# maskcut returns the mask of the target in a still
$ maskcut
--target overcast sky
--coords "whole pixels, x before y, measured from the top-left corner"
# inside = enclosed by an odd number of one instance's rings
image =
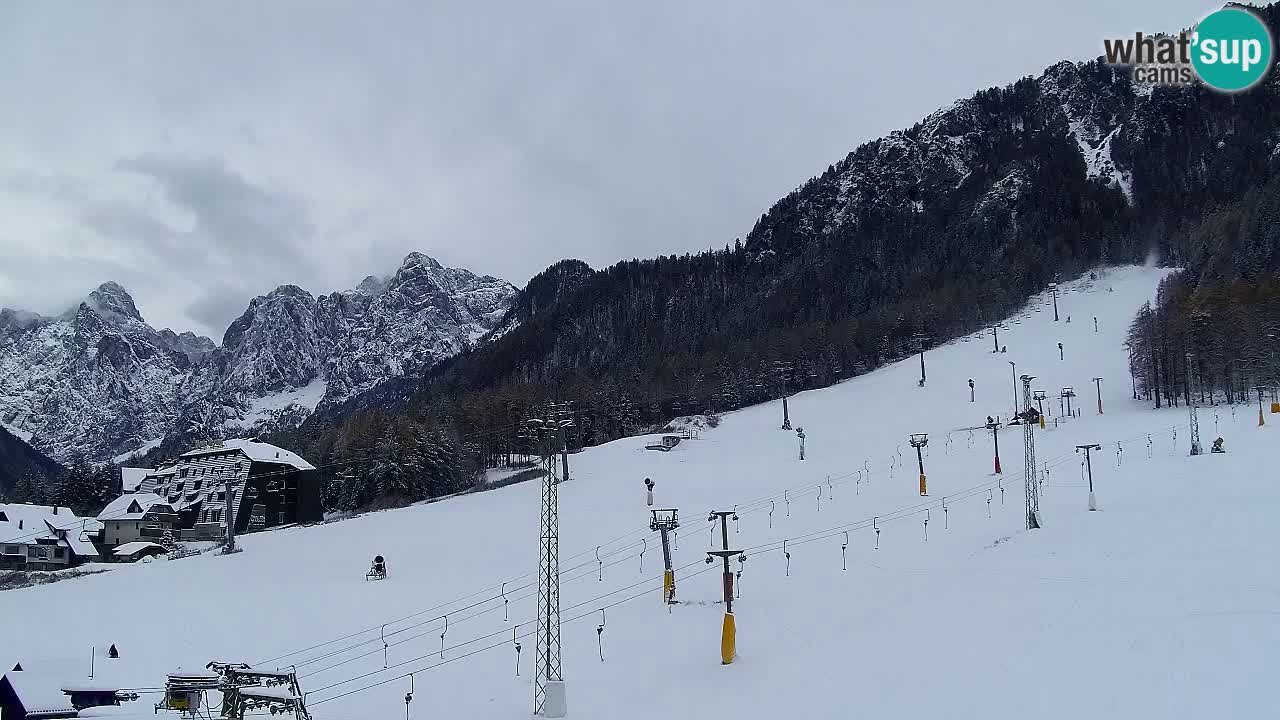
[[[106,279],[125,285],[151,324],[210,334],[216,340],[252,297],[289,282],[318,293],[347,288],[369,274],[390,274],[410,250],[521,285],[556,259],[577,256],[598,269],[621,259],[720,247],[745,233],[771,203],[863,143],[984,87],[1006,84],[1062,60],[1100,55],[1102,37],[1184,27],[1213,7],[1203,2],[1017,1],[966,2],[741,0],[378,2],[58,2],[5,0],[0,12],[0,305],[58,313]]]

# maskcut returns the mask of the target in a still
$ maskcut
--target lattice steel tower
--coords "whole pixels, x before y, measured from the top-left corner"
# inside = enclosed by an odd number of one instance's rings
[[[1030,388],[1034,376],[1022,375],[1020,379],[1023,386],[1023,410],[1021,414],[1024,438],[1024,479],[1026,506],[1026,528],[1037,529],[1041,527],[1040,517],[1039,488],[1036,478],[1036,470],[1034,424],[1030,421],[1034,414],[1032,390]]]
[[[536,436],[543,454],[546,473],[543,479],[539,544],[539,551],[536,665],[534,692],[534,713],[548,717],[564,717],[567,708],[561,658],[560,623],[558,481],[554,439],[561,430],[560,424],[565,420],[536,420],[529,423]]]

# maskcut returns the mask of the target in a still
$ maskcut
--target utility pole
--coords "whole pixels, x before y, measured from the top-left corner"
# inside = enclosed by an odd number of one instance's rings
[[[650,526],[652,530],[660,533],[664,562],[663,595],[665,604],[674,604],[676,600],[676,588],[672,557],[669,540],[669,533],[679,528],[678,509],[671,509],[656,509],[651,511],[652,515]]]
[[[1001,425],[998,421],[989,418],[986,428],[992,431],[994,446],[994,474],[1002,474],[998,442],[998,431]]]
[[[1097,511],[1097,505],[1093,485],[1091,467],[1091,450],[1101,450],[1100,444],[1087,444],[1085,445],[1077,445],[1076,450],[1077,454],[1081,450],[1085,450],[1086,469],[1087,467],[1089,493],[1088,500],[1088,511]]]
[[[1009,418],[1017,418],[1019,413],[1018,392],[1018,383],[1016,369],[1016,363],[1013,361],[1008,361],[1011,367],[1011,371],[1013,396],[1013,409]]]
[[[1101,377],[1095,377],[1091,379],[1094,381],[1097,388],[1097,406],[1099,415],[1103,414],[1103,408],[1101,396],[1100,385],[1103,378]]]
[[[1035,411],[1032,407],[1032,393],[1029,385],[1035,376],[1023,375],[1021,379],[1023,386],[1024,409],[1023,414],[1024,458],[1024,490],[1026,506],[1026,529],[1037,529],[1041,527],[1041,520],[1039,504],[1039,487],[1036,477],[1036,470],[1034,428],[1030,418]]]
[[[915,448],[917,452],[919,471],[919,496],[927,496],[926,474],[923,467],[922,448],[927,445],[928,438],[926,433],[912,433],[909,439],[910,444]]]
[[[1052,281],[1049,285],[1052,294],[1054,311],[1054,320],[1055,322],[1059,321],[1059,316],[1057,300],[1058,296],[1058,284]]]
[[[566,693],[561,660],[560,624],[558,483],[554,439],[559,434],[561,421],[548,418],[529,420],[529,426],[539,441],[539,449],[544,452],[545,475],[543,480],[539,546],[536,671],[534,691],[534,714],[550,718],[564,717],[567,711]]]
[[[734,515],[736,511],[713,511],[708,518],[708,522],[714,522],[718,518],[721,524],[722,536],[722,550],[708,550],[707,564],[713,563],[713,556],[721,557],[723,564],[723,576],[722,585],[726,610],[722,626],[721,664],[731,664],[736,656],[736,627],[732,608],[733,594],[733,577],[729,563],[730,557],[743,554],[740,550],[729,550],[727,526],[728,518]]]
[[[924,351],[924,343],[923,336],[917,334],[916,338],[919,349],[921,375],[919,383],[919,387],[924,387],[926,382],[926,377]]]
[[[783,422],[781,429],[788,430],[792,429],[789,416],[787,385],[787,379],[790,373],[791,367],[791,361],[777,360],[774,365],[775,372],[777,375],[777,381],[781,391],[783,414]]]

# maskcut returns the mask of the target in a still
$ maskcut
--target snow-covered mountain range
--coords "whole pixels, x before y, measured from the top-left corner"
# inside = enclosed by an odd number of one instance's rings
[[[60,462],[122,460],[176,435],[245,435],[298,424],[321,404],[338,403],[386,379],[414,374],[473,343],[497,325],[518,291],[502,279],[444,266],[426,255],[414,253],[390,277],[368,277],[352,290],[317,296],[290,284],[253,299],[244,313],[228,327],[220,346],[205,337],[152,328],[143,318],[126,289],[113,282],[104,283],[68,312],[54,318],[8,308],[0,310],[0,424]]]

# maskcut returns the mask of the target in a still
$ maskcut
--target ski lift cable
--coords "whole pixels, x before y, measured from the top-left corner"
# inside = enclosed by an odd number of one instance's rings
[[[359,631],[303,649],[254,663],[256,665],[264,665],[305,653],[376,631],[385,625],[395,625],[414,618],[440,611],[450,606],[490,591],[486,589],[461,598],[434,606],[388,622]],[[374,637],[351,646],[296,663],[299,667],[330,658],[374,641]],[[515,581],[509,580],[497,586],[500,594],[490,596],[465,606],[453,609],[451,613],[463,612],[504,598],[501,592],[502,586]],[[398,634],[438,619],[433,615],[430,619],[395,630],[392,635]],[[638,543],[634,543],[606,553],[605,557],[615,556],[632,548]],[[588,566],[591,562],[586,561],[566,569],[566,573]],[[513,589],[518,591],[533,587],[537,582],[530,582]],[[588,551],[568,557],[571,559],[585,555]],[[535,573],[527,573],[516,578],[532,577]]]
[[[379,638],[370,638],[318,656],[295,663],[295,667],[303,667],[327,660],[376,642]],[[391,632],[390,636],[394,637],[419,627],[432,624],[439,620],[441,616],[433,616],[428,619],[402,627]],[[501,594],[452,611],[455,614],[483,606],[497,599],[502,599]],[[320,670],[308,672],[306,676],[314,675],[363,657],[367,657],[373,651],[336,663]],[[426,610],[399,620],[393,621],[371,629],[385,632],[385,626],[395,624],[409,618],[426,614]],[[498,609],[496,605],[494,607],[484,611],[465,616],[464,620]],[[569,573],[587,566],[591,563],[584,562],[565,571]],[[519,591],[535,587],[533,583],[529,583],[515,589]],[[579,579],[585,575],[579,575],[567,579],[566,583]],[[414,639],[424,636],[426,632],[413,635],[409,639]],[[449,605],[442,605],[432,609],[437,611]],[[406,640],[401,640],[390,644],[395,645],[400,644]],[[518,599],[533,596],[529,595],[521,595]],[[354,637],[363,633],[358,633],[349,637]],[[255,664],[264,664],[270,661]]]
[[[602,607],[609,608],[652,593],[653,580],[648,580],[635,583],[591,599],[585,600],[563,609],[562,612],[574,610],[586,606],[597,606],[594,609],[563,622],[569,622],[594,615],[600,610],[599,601],[641,586],[646,586],[643,591]],[[309,691],[313,694],[371,677],[387,670],[396,668],[437,656],[440,653],[432,653],[393,664],[384,669],[362,674]],[[504,628],[499,631],[467,640],[445,648],[445,650],[454,650],[501,635],[505,637],[508,629]],[[501,643],[483,648],[477,651],[449,657],[434,665],[414,671],[419,672],[443,664],[467,657],[480,651],[507,645],[508,641],[504,639]],[[698,560],[677,568],[676,571],[683,571],[697,565],[705,565],[702,570],[685,575],[686,579],[691,579],[713,568]],[[526,637],[536,633],[536,629],[518,637]],[[532,619],[518,624],[537,624]],[[406,673],[392,680],[407,677]],[[334,699],[340,695],[325,700]]]
[[[381,648],[375,648],[369,651],[343,659],[316,670],[312,670],[299,676],[305,678],[311,678],[337,668],[374,655],[381,651]],[[428,628],[420,632],[409,635],[389,643],[389,647],[394,647],[426,637],[435,632],[437,628]],[[497,610],[496,606],[488,609],[478,611],[453,620],[454,625]],[[390,633],[392,636],[405,632],[410,629],[424,625],[432,624],[442,619],[442,616]],[[590,576],[590,572],[586,571],[562,580],[562,584],[566,585],[573,582]],[[622,557],[610,563],[605,567],[611,567],[630,560],[630,557]],[[537,590],[513,598],[518,601],[534,597]],[[351,650],[356,649],[369,643],[361,643],[329,656],[330,657]]]
[[[867,528],[878,529],[879,522],[891,522],[920,514],[934,507],[942,508],[941,502],[928,502],[902,508],[887,515],[878,515],[869,520],[865,519],[828,529],[788,538],[783,542],[792,547],[834,537],[844,532]],[[1008,478],[999,478],[995,481],[972,487],[947,496],[951,502],[949,506],[954,506],[955,501],[976,497],[981,498],[984,492],[989,493],[992,487],[1006,480],[1016,481],[1020,476],[1015,475]],[[743,550],[746,552],[762,552],[778,548],[781,542],[773,542]],[[1050,467],[1056,467],[1071,462],[1071,455],[1065,455],[1057,461],[1050,461]]]
[[[869,519],[862,519],[830,528],[820,530],[749,548],[743,552],[761,552],[785,546],[791,547],[833,537],[849,530],[854,530],[877,526],[876,520],[882,523],[898,520],[928,512],[932,508],[940,508],[949,501],[948,507],[954,506],[955,502],[973,497],[979,497],[1006,479],[1013,481],[1019,479],[1021,475],[1012,475],[1007,478],[999,478],[956,492],[939,501],[928,501],[907,506],[883,515],[878,515]],[[1068,462],[1071,456],[1064,453],[1062,459],[1055,461],[1048,461],[1051,466]]]
[[[653,588],[647,588],[637,593],[597,608],[563,620],[562,624],[572,623],[587,618],[595,617],[600,610],[616,607],[651,594]],[[418,673],[470,657],[489,650],[501,647],[508,647],[510,641],[504,638],[501,642],[496,643],[454,656],[412,671]],[[401,675],[376,682],[369,685],[315,701],[312,705],[317,705],[354,694],[399,680],[405,679],[411,673],[407,672]],[[689,580],[717,568],[713,566],[707,566],[700,560],[685,566],[704,565],[702,569],[684,576]],[[333,687],[360,679],[364,679],[377,673],[370,674],[327,687],[309,692],[313,694],[322,692]],[[497,634],[505,635],[505,629],[499,633],[474,639],[466,643],[448,648],[452,649],[493,637]],[[434,657],[434,653],[391,666],[392,668]],[[528,638],[536,636],[536,628],[517,636],[517,638]],[[530,620],[520,625],[534,625],[536,621]],[[572,606],[576,608],[588,603]]]
[[[1021,473],[998,478],[948,496],[952,501],[963,500],[1000,485],[1006,480],[1015,481],[1022,478]],[[787,539],[788,544],[801,544],[830,537],[829,532],[840,531],[847,527],[853,529],[865,526],[866,519],[840,526],[829,531],[820,531]],[[919,513],[926,507],[941,507],[940,503],[935,505],[932,501],[908,507],[884,517],[888,521]],[[1073,452],[1066,451],[1051,457],[1044,461],[1048,466],[1055,467],[1062,464],[1074,456]],[[766,549],[775,549],[781,546],[779,541],[750,549],[756,552]],[[1176,431],[1176,426],[1169,430],[1152,434],[1162,436]],[[757,510],[739,511],[739,515],[762,510],[762,508]],[[857,473],[855,471],[838,477],[846,478]],[[1134,438],[1127,438],[1115,442],[1132,442]],[[822,483],[820,482],[801,487],[813,487]],[[1140,438],[1146,434],[1140,434],[1133,437]],[[822,537],[810,537],[820,535]]]
[[[375,626],[296,651],[264,660],[254,664],[263,665],[319,649],[344,640],[348,640],[378,629],[382,626]],[[739,515],[765,511],[765,506],[760,503],[769,502],[770,520],[776,505],[774,501],[780,495],[787,498],[791,489],[787,489],[778,494],[750,502],[740,506],[747,508],[760,504],[754,509],[739,509]],[[487,588],[461,598],[426,609],[392,621],[385,624],[394,624],[439,610],[461,601],[475,597],[492,589]],[[855,476],[860,484],[863,475],[883,474],[870,470],[868,463],[864,461],[862,469],[858,469],[826,479],[828,484],[838,480],[842,483]],[[305,665],[335,656],[371,642],[371,640],[316,658],[312,658],[299,664]],[[455,613],[467,610],[501,598],[501,595],[489,597],[465,607],[454,610]],[[599,547],[605,547],[645,531],[641,529],[620,536]],[[606,557],[634,548],[637,543],[633,543],[608,553]],[[1154,437],[1176,432],[1176,426],[1166,431],[1149,434]],[[800,489],[823,485],[823,480],[801,486]],[[570,560],[588,554],[589,549],[566,558]],[[395,631],[393,635],[421,625],[417,624]],[[516,579],[531,577],[536,574],[531,572],[517,577]],[[516,590],[532,587],[534,583],[529,583]],[[1149,435],[1144,433],[1134,437],[1139,438]],[[590,563],[584,563],[576,567],[581,567]],[[577,568],[570,568],[570,572]]]
[[[313,677],[328,671],[370,656],[376,653],[379,649],[375,648],[364,653],[346,658],[316,670],[305,673],[300,677]],[[432,627],[389,643],[393,647],[425,637],[435,631]],[[454,620],[455,625],[459,623],[494,611],[496,607],[478,611]],[[432,624],[442,618],[436,617],[429,620],[395,631],[391,635],[398,635],[416,627]],[[369,643],[359,643],[321,657],[328,659],[343,653],[360,647]],[[565,584],[587,577],[591,573],[586,572],[564,579]],[[531,591],[514,599],[519,600],[533,597],[536,593]],[[609,564],[613,565],[624,561],[628,558],[622,558]],[[304,664],[309,664],[314,661],[308,661]]]

